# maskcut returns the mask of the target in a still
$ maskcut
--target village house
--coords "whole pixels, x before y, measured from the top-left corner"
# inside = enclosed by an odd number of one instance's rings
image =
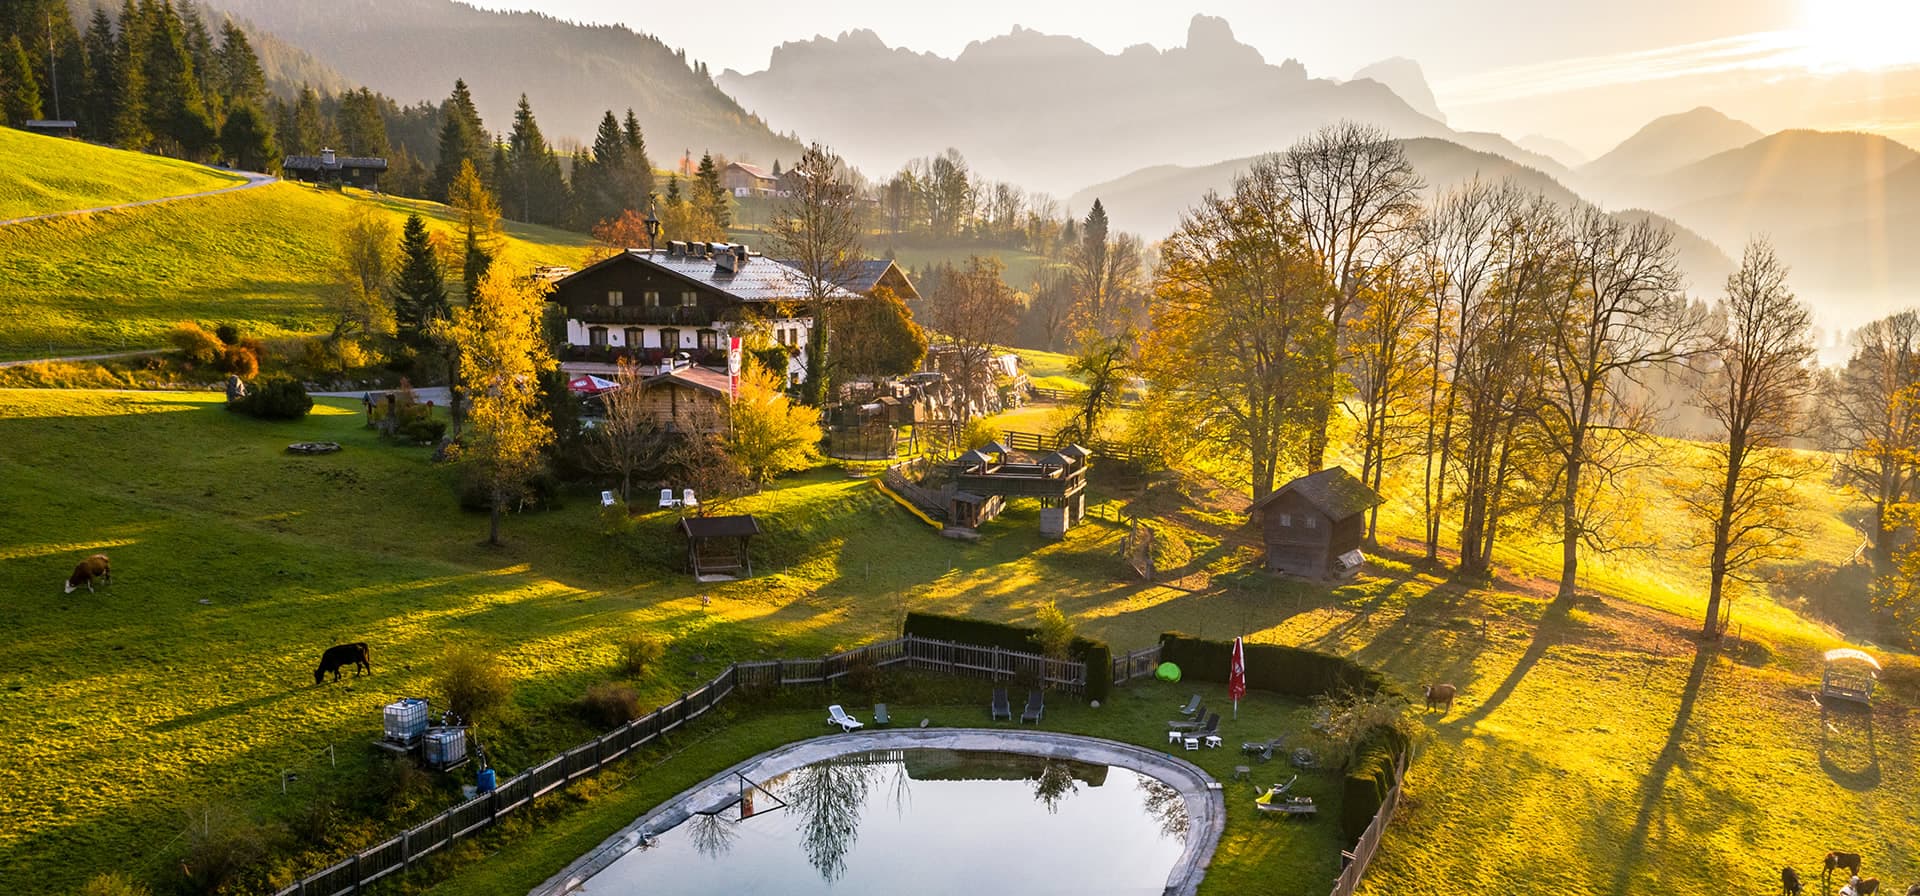
[[[378,191],[378,177],[389,168],[385,158],[341,157],[333,149],[323,149],[318,156],[286,156],[281,163],[282,170],[287,179],[305,182],[337,184]]]
[[[736,198],[783,195],[777,176],[755,165],[736,162],[728,165],[721,173],[722,186]]]
[[[754,253],[744,244],[672,242],[660,250],[630,249],[558,280],[552,298],[564,310],[569,351],[578,360],[607,361],[628,357],[650,374],[690,365],[725,366],[728,337],[747,329],[762,329],[790,355],[786,378],[797,383],[806,379],[805,352],[814,323],[801,304],[807,297],[805,274],[793,267]],[[842,302],[862,299],[862,294],[834,287],[831,298]]]
[[[1383,498],[1343,468],[1332,467],[1292,480],[1252,505],[1248,513],[1259,515],[1267,551],[1266,564],[1267,569],[1313,579],[1346,578],[1357,574],[1365,559],[1361,549],[1365,535],[1366,511],[1383,502]]]

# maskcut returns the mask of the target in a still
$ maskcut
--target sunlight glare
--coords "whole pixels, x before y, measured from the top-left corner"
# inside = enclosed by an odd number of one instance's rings
[[[1804,0],[1799,31],[1804,41],[1802,62],[1808,68],[1818,70],[1867,70],[1920,64],[1920,0]]]

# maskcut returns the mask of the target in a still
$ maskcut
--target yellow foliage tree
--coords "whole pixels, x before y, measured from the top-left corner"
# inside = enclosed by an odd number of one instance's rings
[[[462,271],[466,295],[470,303],[477,296],[480,282],[484,279],[487,269],[498,256],[502,241],[500,222],[501,214],[498,202],[479,177],[471,162],[463,160],[459,172],[449,190],[448,204],[455,210],[463,246]]]
[[[541,469],[544,450],[555,437],[542,411],[540,376],[556,366],[541,331],[546,286],[541,282],[508,274],[505,265],[494,265],[478,285],[474,302],[454,312],[445,334],[457,352],[459,375],[469,400],[461,456],[488,493],[490,512],[489,544],[499,545],[499,526],[503,509],[523,496],[531,480]]]
[[[780,376],[749,360],[742,370],[739,394],[730,407],[727,431],[721,440],[726,451],[745,470],[754,483],[764,485],[781,473],[808,468],[818,459],[817,447],[822,438],[816,410],[793,403],[782,390]]]

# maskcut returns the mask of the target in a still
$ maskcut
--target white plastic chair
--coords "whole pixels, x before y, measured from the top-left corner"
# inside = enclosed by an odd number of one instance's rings
[[[609,490],[603,490],[601,494],[601,502],[603,507],[610,507],[614,505],[615,501],[613,492]]]
[[[830,705],[828,724],[840,726],[844,733],[864,727],[863,724],[848,714],[840,704]]]
[[[685,507],[697,507],[698,503],[693,489],[689,488],[683,490],[683,497],[680,503]]]
[[[663,509],[670,509],[679,505],[671,488],[662,488],[659,501],[659,507]]]

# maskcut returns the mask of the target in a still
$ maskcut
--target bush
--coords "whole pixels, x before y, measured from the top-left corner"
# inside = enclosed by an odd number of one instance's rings
[[[169,334],[169,341],[180,350],[187,361],[195,365],[210,365],[220,358],[224,345],[216,336],[196,323],[189,321],[183,321],[176,324]]]
[[[908,613],[903,628],[903,634],[912,634],[924,637],[1023,652],[1035,652],[1037,630],[1020,626],[973,619],[913,612]],[[1071,639],[1066,653],[1068,658],[1083,661],[1087,668],[1087,697],[1091,700],[1107,700],[1112,686],[1112,658],[1110,648],[1103,642],[1075,636]]]
[[[440,672],[436,678],[436,689],[445,699],[450,711],[460,719],[471,721],[489,713],[504,704],[511,695],[512,681],[497,656],[475,647],[461,647],[453,650],[442,660]]]
[[[258,358],[254,351],[245,346],[229,344],[222,349],[216,368],[222,372],[237,375],[244,380],[250,380],[258,374],[259,368]]]
[[[228,346],[240,345],[243,335],[236,325],[224,323],[217,326],[214,332],[221,343]]]
[[[1064,660],[1076,635],[1074,625],[1053,601],[1049,601],[1037,611],[1037,626],[1033,637],[1042,655]]]
[[[665,641],[657,635],[643,633],[630,636],[621,643],[622,668],[628,675],[637,677],[646,674],[664,657],[667,645]]]
[[[599,512],[601,532],[609,538],[621,537],[631,533],[638,524],[629,511],[625,502],[616,498],[613,503],[602,506]]]
[[[124,872],[115,871],[95,875],[87,880],[79,891],[79,896],[149,896],[149,889]]]
[[[1364,736],[1349,761],[1343,782],[1342,829],[1346,839],[1356,840],[1362,835],[1382,806],[1387,794],[1394,785],[1395,767],[1398,758],[1407,748],[1407,735],[1390,726],[1380,726]]]
[[[264,866],[274,847],[274,830],[231,817],[216,809],[202,809],[198,824],[190,825],[188,843],[182,865],[187,883],[194,891],[209,894],[225,891],[258,889],[264,882]]]
[[[413,443],[437,443],[445,434],[449,424],[445,421],[426,417],[416,417],[405,422],[398,427],[396,433],[400,440]]]
[[[588,720],[604,729],[611,729],[641,716],[639,698],[632,686],[611,682],[603,682],[589,687],[580,703],[581,710]]]
[[[295,420],[302,418],[311,410],[313,402],[299,382],[287,377],[271,377],[254,384],[245,397],[230,406],[232,410],[262,419]]]
[[[1372,695],[1381,692],[1398,693],[1380,673],[1344,658],[1300,648],[1263,644],[1244,644],[1247,687],[1309,700],[1321,695],[1349,691]],[[1231,649],[1231,642],[1204,640],[1169,631],[1161,636],[1161,660],[1179,665],[1184,679],[1225,683],[1228,677]]]
[[[433,795],[433,774],[419,767],[410,757],[396,756],[380,759],[368,781],[374,801],[383,806],[387,817],[391,819],[406,817]]]
[[[542,469],[529,482],[518,504],[504,508],[508,512],[523,510],[549,510],[561,506],[562,485],[558,477],[550,470]],[[467,469],[462,472],[459,499],[462,510],[477,512],[491,512],[492,494],[485,481],[473,470]]]

